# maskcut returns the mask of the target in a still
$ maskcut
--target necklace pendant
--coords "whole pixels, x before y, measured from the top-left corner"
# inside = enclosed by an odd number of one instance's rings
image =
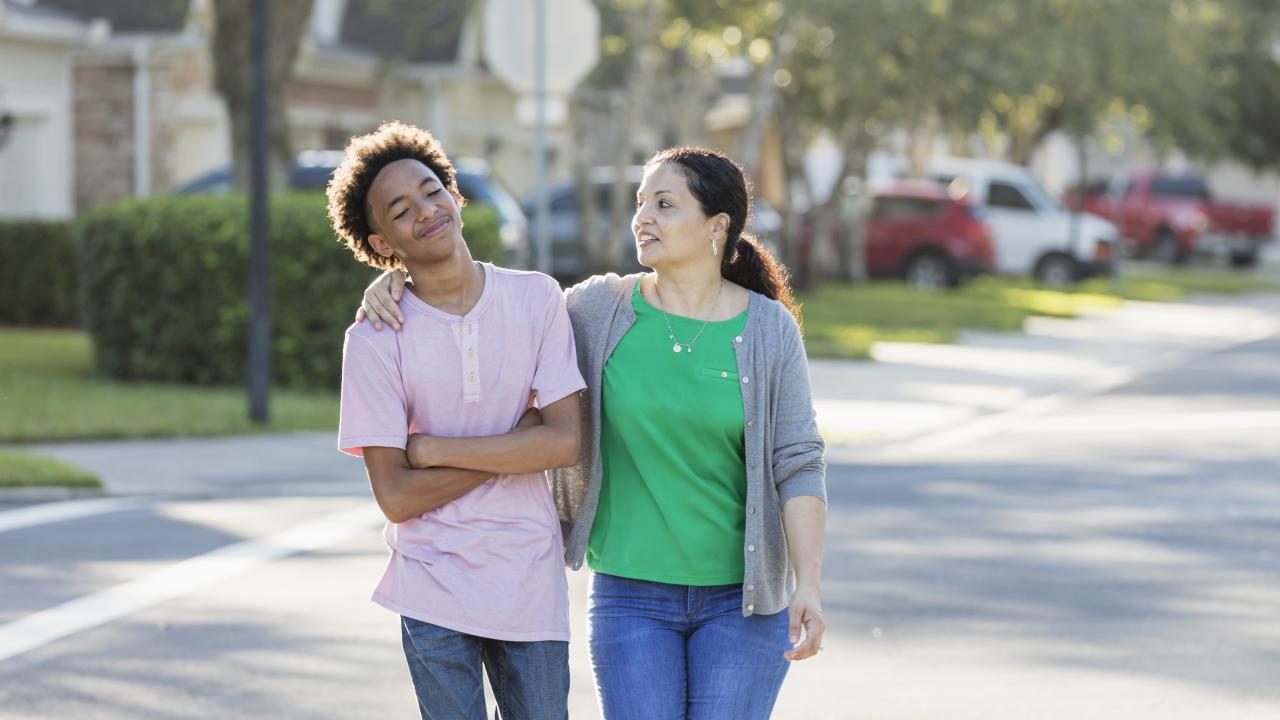
[[[672,350],[675,353],[679,353],[682,351],[682,347],[680,343],[679,344],[678,342],[673,345]]]

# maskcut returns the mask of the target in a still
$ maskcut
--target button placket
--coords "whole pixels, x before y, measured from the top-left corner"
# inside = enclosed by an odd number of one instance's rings
[[[481,398],[481,378],[478,355],[478,334],[475,321],[462,321],[454,324],[455,337],[457,341],[461,359],[463,398],[464,402],[479,402]]]

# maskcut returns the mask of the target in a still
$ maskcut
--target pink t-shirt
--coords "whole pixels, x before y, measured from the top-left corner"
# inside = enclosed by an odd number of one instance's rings
[[[367,446],[406,448],[410,433],[463,437],[503,434],[512,429],[534,396],[541,407],[584,389],[564,300],[556,281],[542,274],[501,269],[484,263],[485,287],[475,307],[465,316],[450,315],[423,302],[410,291],[399,302],[406,321],[401,331],[375,331],[368,321],[349,327],[345,339],[338,448],[356,456]],[[384,537],[392,553],[372,600],[395,613],[464,633],[505,641],[569,640],[567,591],[560,526],[544,473],[498,476],[459,498],[413,520],[385,526]]]

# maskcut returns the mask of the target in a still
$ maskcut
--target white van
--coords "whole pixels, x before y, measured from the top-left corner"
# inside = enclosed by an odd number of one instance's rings
[[[954,196],[969,192],[971,203],[985,210],[985,219],[992,227],[996,253],[996,271],[1003,274],[1031,275],[1045,285],[1062,285],[1092,276],[1110,272],[1113,254],[1118,247],[1118,229],[1111,223],[1088,213],[1070,213],[1051,197],[1025,167],[998,161],[946,158],[931,161],[926,172],[929,178],[946,186]],[[1080,223],[1076,244],[1072,243],[1075,223]]]
[[[966,195],[992,229],[995,248],[995,268],[998,273],[1010,275],[1030,275],[1046,285],[1063,285],[1092,276],[1109,273],[1114,253],[1118,248],[1118,230],[1112,223],[1087,213],[1070,213],[1054,200],[1025,167],[1005,162],[957,158],[935,158],[928,163],[926,177],[945,186],[954,197]],[[905,173],[906,161],[899,156],[874,152],[868,164],[868,176],[873,186],[891,182]],[[1072,246],[1073,224],[1080,223],[1077,247]]]

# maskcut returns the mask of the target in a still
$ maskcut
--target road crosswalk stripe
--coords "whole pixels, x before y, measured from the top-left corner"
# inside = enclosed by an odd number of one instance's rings
[[[384,520],[374,504],[363,501],[360,506],[327,515],[264,539],[242,541],[171,565],[141,578],[63,603],[0,626],[0,662],[76,633],[102,625],[163,602],[204,589],[246,572],[261,564],[303,552],[318,550],[341,542],[361,531],[374,527]]]

